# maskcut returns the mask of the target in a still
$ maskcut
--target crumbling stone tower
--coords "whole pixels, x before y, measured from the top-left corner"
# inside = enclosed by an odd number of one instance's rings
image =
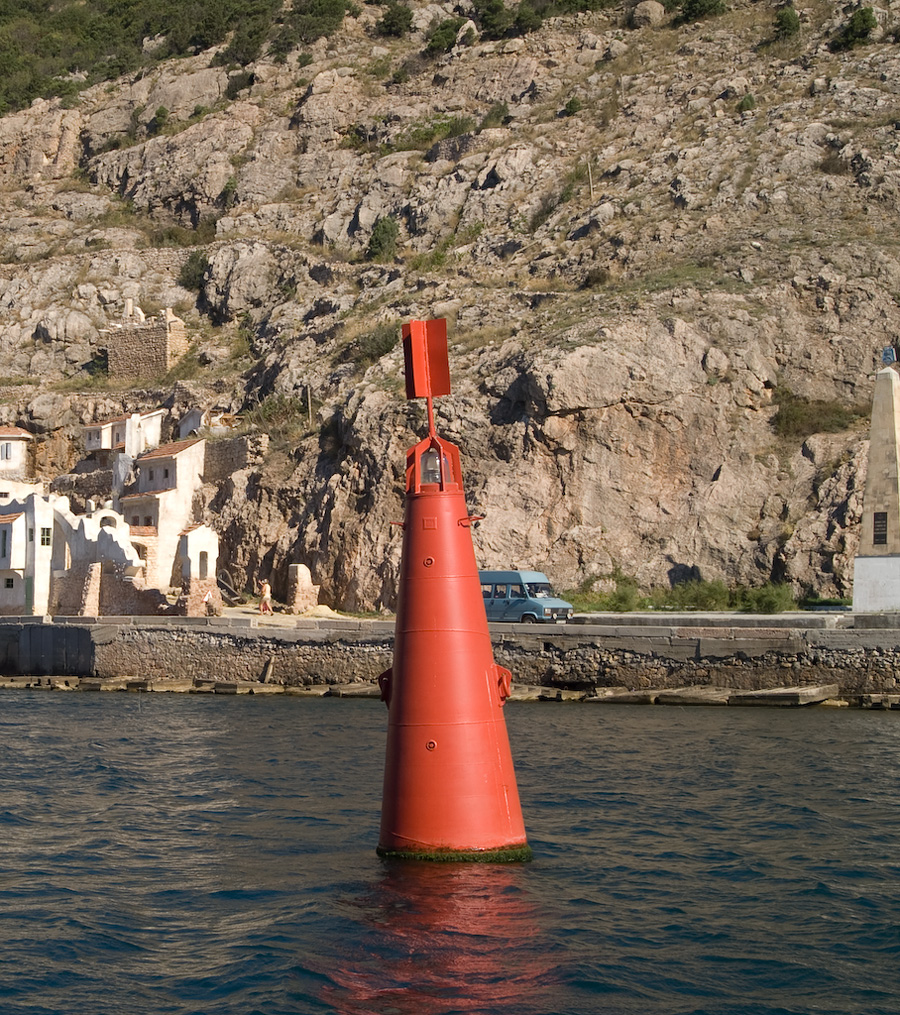
[[[178,318],[169,307],[159,316],[146,319],[143,313],[128,299],[122,321],[106,330],[107,342],[108,371],[110,377],[120,379],[152,378],[166,373],[187,352],[188,342],[184,321]]]

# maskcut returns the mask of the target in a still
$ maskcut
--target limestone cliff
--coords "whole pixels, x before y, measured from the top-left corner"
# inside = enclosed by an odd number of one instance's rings
[[[428,27],[467,4],[415,4],[413,34],[388,41],[373,32],[383,10],[366,6],[335,36],[280,64],[261,59],[233,100],[228,69],[211,65],[211,53],[167,63],[140,78],[87,89],[69,109],[52,99],[0,119],[0,348],[4,357],[0,419],[38,432],[37,463],[46,476],[71,467],[79,424],[133,408],[217,404],[273,437],[265,461],[204,490],[200,508],[223,537],[224,564],[240,585],[268,572],[284,596],[289,563],[307,563],[328,604],[347,609],[392,608],[398,560],[404,450],[422,433],[422,407],[403,400],[399,326],[410,317],[448,317],[454,394],[438,405],[439,431],[461,445],[469,499],[485,519],[473,534],[484,566],[533,565],[564,588],[621,569],[647,586],[696,577],[756,583],[775,577],[824,595],[847,594],[857,532],[872,374],[900,328],[898,227],[900,88],[900,3],[874,9],[879,25],[867,44],[836,53],[829,44],[848,15],[818,1],[798,8],[803,29],[789,40],[772,41],[776,4],[738,2],[722,17],[681,25],[650,0],[634,11],[620,7],[548,20],[538,32],[498,42],[464,33],[444,57],[421,56]],[[121,316],[126,299],[154,311],[171,305],[195,338],[189,356],[172,374],[123,390],[104,378],[102,330]],[[397,225],[396,249],[373,261],[366,253],[380,220]],[[199,251],[198,291],[183,288],[185,262]],[[788,403],[806,415],[793,429],[773,425]],[[153,112],[167,109],[166,130],[154,133]]]

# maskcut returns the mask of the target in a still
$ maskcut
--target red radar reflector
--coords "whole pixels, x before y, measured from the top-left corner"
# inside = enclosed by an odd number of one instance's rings
[[[408,399],[439,396],[451,394],[447,338],[447,323],[445,319],[434,319],[427,321],[411,321],[402,328],[405,365],[406,394]]]

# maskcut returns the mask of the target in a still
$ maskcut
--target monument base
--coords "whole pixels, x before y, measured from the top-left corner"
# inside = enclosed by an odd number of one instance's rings
[[[857,556],[854,560],[854,575],[852,608],[854,613],[891,612],[900,612],[900,555],[885,555],[883,556]]]

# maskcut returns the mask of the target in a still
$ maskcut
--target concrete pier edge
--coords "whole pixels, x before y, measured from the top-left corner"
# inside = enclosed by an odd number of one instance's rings
[[[772,705],[844,704],[871,708],[900,709],[900,614],[798,613],[761,616],[734,614],[673,614],[661,613],[581,615],[568,625],[491,624],[495,659],[514,674],[513,700],[580,701],[591,704]],[[186,693],[269,694],[378,698],[377,675],[390,665],[394,627],[392,619],[257,617],[244,616],[215,618],[77,617],[0,617],[0,687],[63,690],[181,691]]]

